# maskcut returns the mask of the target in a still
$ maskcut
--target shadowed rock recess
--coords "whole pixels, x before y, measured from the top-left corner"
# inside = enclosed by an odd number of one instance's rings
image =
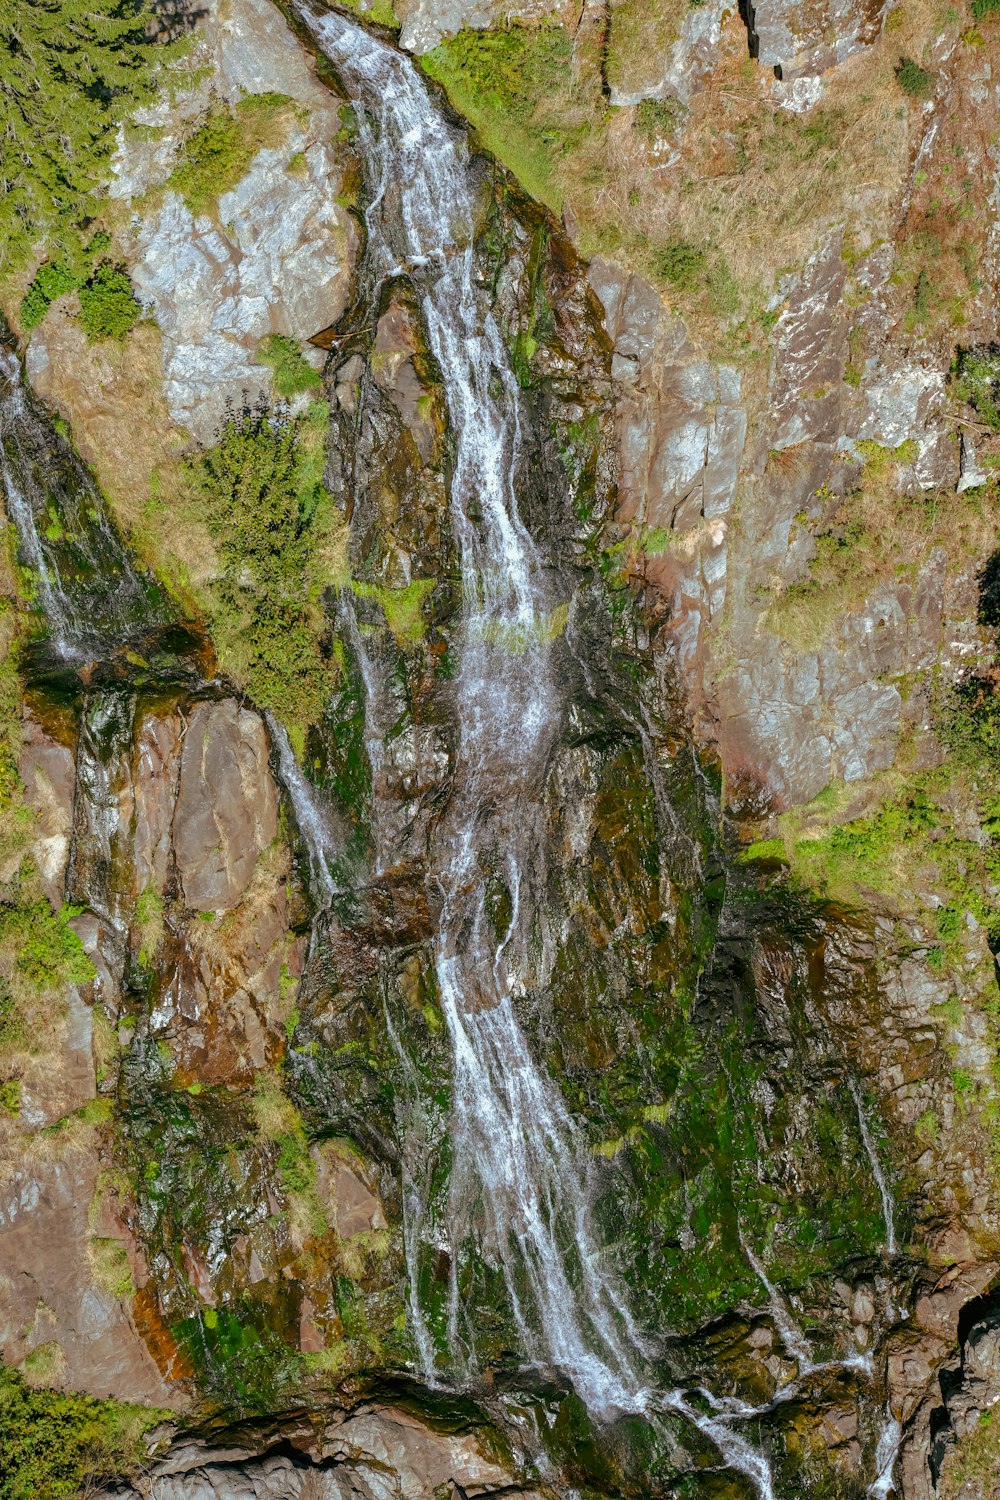
[[[584,0],[583,6],[455,0],[207,0],[151,5],[134,26],[111,1],[56,0],[83,59],[54,85],[105,152],[77,206],[21,211],[0,294],[0,1500],[486,1500],[995,1500],[1000,1493],[1000,589],[1000,5],[992,0]],[[0,63],[19,79],[38,7],[15,0]],[[87,49],[108,44],[121,67],[91,87]],[[3,121],[36,107],[0,74]],[[67,162],[81,148],[66,114],[52,128]],[[24,181],[50,180],[19,146]]]

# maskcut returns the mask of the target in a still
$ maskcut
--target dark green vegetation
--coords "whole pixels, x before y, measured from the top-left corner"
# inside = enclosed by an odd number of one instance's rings
[[[232,414],[220,433],[217,444],[197,461],[197,474],[207,506],[207,519],[219,551],[222,572],[212,588],[212,631],[224,666],[262,708],[273,710],[289,727],[300,729],[320,716],[331,691],[331,672],[320,593],[328,578],[325,553],[331,545],[334,522],[330,500],[322,484],[327,406],[316,402],[302,419],[291,419],[259,410]]]
[[[182,158],[169,177],[167,185],[181,193],[195,215],[210,213],[220,197],[243,177],[251,161],[262,147],[277,144],[281,139],[291,102],[286,95],[265,93],[244,98],[233,109],[215,108],[184,145]]]
[[[934,80],[933,75],[911,58],[903,57],[896,68],[896,76],[901,88],[914,99],[922,100],[929,97],[933,92]]]
[[[134,295],[130,278],[125,266],[104,262],[80,289],[80,322],[89,340],[112,339],[119,341],[125,338],[141,314],[141,308]]]
[[[40,241],[71,255],[83,228],[98,206],[119,124],[155,92],[155,65],[168,54],[154,44],[147,30],[148,5],[139,0],[11,0],[0,17],[0,277],[18,269]]]
[[[113,1401],[101,1401],[77,1394],[33,1389],[13,1370],[0,1368],[0,1500],[52,1500],[79,1496],[93,1480],[125,1474],[146,1456],[143,1434],[159,1422],[164,1414],[155,1409]]]
[[[31,330],[43,320],[52,302],[69,292],[78,291],[80,303],[80,323],[91,342],[106,338],[123,340],[141,315],[141,308],[135,297],[127,268],[105,260],[91,270],[93,255],[107,248],[109,241],[107,234],[101,233],[94,237],[73,263],[65,259],[43,264],[30,284],[21,304],[21,321],[26,330]]]

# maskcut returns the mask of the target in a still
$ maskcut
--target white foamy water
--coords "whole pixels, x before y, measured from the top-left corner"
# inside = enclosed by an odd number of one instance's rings
[[[334,847],[333,832],[316,790],[308,781],[297,764],[286,730],[269,710],[265,715],[270,736],[277,750],[281,779],[292,803],[298,829],[308,854],[313,897],[320,909],[328,907],[337,891],[330,869],[331,852]]]
[[[75,613],[62,585],[56,566],[43,549],[34,508],[24,494],[6,452],[7,440],[16,440],[16,428],[25,416],[25,402],[22,388],[20,363],[14,354],[0,345],[0,470],[3,480],[5,502],[9,517],[14,525],[24,557],[36,576],[41,601],[53,633],[53,640],[60,655],[68,654],[70,637],[79,632]]]
[[[586,1151],[556,1086],[534,1059],[511,1002],[502,950],[517,936],[512,929],[498,948],[485,912],[486,858],[506,869],[516,924],[529,919],[518,876],[535,823],[540,770],[560,715],[544,628],[546,604],[540,560],[519,511],[515,485],[521,453],[520,394],[500,328],[476,283],[472,244],[475,206],[465,140],[446,123],[412,63],[339,14],[315,16],[299,10],[357,103],[360,134],[370,172],[369,254],[381,275],[409,271],[421,300],[427,339],[441,371],[455,452],[450,496],[453,530],[461,553],[464,603],[460,663],[455,683],[459,736],[454,789],[433,853],[434,874],[444,896],[436,954],[437,980],[453,1054],[452,1165],[449,1205],[453,1275],[448,1329],[453,1353],[459,1341],[457,1258],[467,1225],[481,1236],[484,1255],[501,1269],[527,1356],[562,1370],[595,1414],[642,1409],[647,1400],[636,1331],[590,1224]],[[415,1339],[432,1378],[422,1312],[412,1309]],[[411,1203],[410,1234],[428,1215]],[[376,775],[381,749],[369,743]]]
[[[900,1423],[893,1415],[891,1409],[886,1410],[886,1424],[880,1436],[876,1451],[876,1477],[866,1492],[871,1500],[886,1500],[895,1490],[893,1476],[901,1442],[902,1432]]]
[[[854,1078],[848,1075],[848,1085],[856,1106],[862,1140],[871,1165],[872,1171],[880,1196],[886,1231],[886,1252],[891,1255],[896,1253],[897,1245],[894,1220],[895,1216],[894,1202],[888,1180],[876,1149],[860,1090]]]

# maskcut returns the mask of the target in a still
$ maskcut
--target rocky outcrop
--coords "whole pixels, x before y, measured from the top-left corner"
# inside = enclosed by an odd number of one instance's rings
[[[178,874],[187,906],[194,909],[221,912],[233,906],[245,892],[259,858],[277,833],[277,795],[268,767],[268,745],[261,717],[230,702],[197,704],[185,726],[180,761],[173,841]]]
[[[539,1490],[519,1487],[511,1470],[486,1457],[475,1434],[438,1432],[399,1409],[375,1406],[347,1416],[318,1431],[291,1427],[283,1452],[258,1454],[236,1442],[225,1444],[180,1443],[152,1466],[144,1484],[153,1484],[157,1500],[428,1500],[439,1495],[465,1495],[472,1499],[500,1494],[513,1500],[542,1500]],[[94,1500],[120,1500],[146,1493],[146,1488],[117,1487],[100,1493]]]

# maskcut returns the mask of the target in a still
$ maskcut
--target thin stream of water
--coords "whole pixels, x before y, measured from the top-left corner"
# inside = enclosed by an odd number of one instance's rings
[[[872,1168],[872,1173],[879,1191],[886,1230],[886,1251],[890,1256],[897,1252],[894,1203],[888,1180],[876,1149],[860,1090],[855,1078],[848,1076],[848,1085],[856,1106],[862,1140]]]

